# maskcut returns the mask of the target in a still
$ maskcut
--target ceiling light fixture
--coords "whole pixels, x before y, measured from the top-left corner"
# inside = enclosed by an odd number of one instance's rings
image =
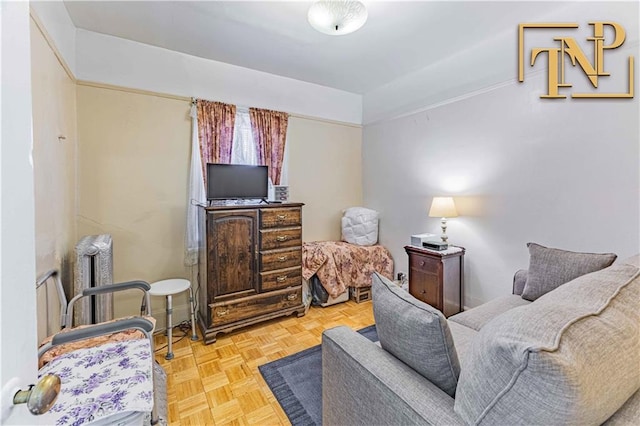
[[[365,5],[361,1],[343,0],[321,0],[314,3],[310,8],[308,12],[308,21],[313,28],[322,33],[332,35],[343,35],[351,33],[362,27],[366,21],[368,16]]]

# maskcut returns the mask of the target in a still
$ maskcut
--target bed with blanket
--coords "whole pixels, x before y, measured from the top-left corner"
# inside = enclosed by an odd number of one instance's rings
[[[394,264],[390,253],[384,246],[376,244],[368,246],[356,245],[341,241],[317,241],[303,243],[302,254],[302,272],[303,278],[311,283],[316,279],[320,281],[322,287],[331,298],[337,299],[346,292],[348,297],[348,287],[358,288],[371,286],[372,274],[375,271],[388,278],[393,279]]]

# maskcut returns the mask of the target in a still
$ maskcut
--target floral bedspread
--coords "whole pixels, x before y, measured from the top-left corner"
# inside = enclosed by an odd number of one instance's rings
[[[66,343],[54,347],[50,349],[41,356],[39,360],[39,368],[41,368],[47,363],[56,358],[62,354],[79,349],[98,346],[106,343],[130,340],[142,339],[146,338],[142,331],[135,329],[119,331],[110,334],[91,337],[83,340]],[[93,327],[95,325],[81,325],[75,327],[62,329],[59,333],[65,333],[74,330]],[[105,324],[136,317],[132,316],[127,316],[100,323]],[[142,317],[151,322],[155,328],[156,321],[154,317],[146,315]],[[39,345],[41,347],[52,340],[53,336],[49,336]]]
[[[308,280],[316,273],[326,291],[334,298],[347,291],[347,287],[371,287],[371,276],[374,271],[392,280],[394,267],[392,258],[389,251],[381,245],[365,246],[354,245],[345,242],[325,241],[303,243],[302,254],[303,277]]]
[[[153,407],[153,380],[151,347],[148,338],[105,344],[101,346],[76,350],[59,356],[39,370],[39,378],[47,374],[57,374],[61,380],[61,391],[55,404],[47,414],[47,421],[57,425],[84,425],[107,417],[111,415],[137,411],[150,412]]]

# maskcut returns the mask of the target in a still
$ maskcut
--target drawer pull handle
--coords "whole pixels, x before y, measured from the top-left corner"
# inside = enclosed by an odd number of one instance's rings
[[[218,317],[222,317],[228,314],[229,312],[228,308],[224,310],[218,310],[217,309],[216,314]]]
[[[278,276],[276,279],[276,280],[278,283],[282,283],[286,281],[287,280],[287,276]]]
[[[420,266],[424,266],[425,265],[425,261],[421,261],[420,264]]]
[[[292,301],[296,299],[297,299],[297,294],[293,293],[295,294],[291,294],[287,295],[287,299],[288,301]]]
[[[287,256],[280,256],[279,258],[278,256],[278,261],[281,262],[285,262],[287,260]]]
[[[286,219],[287,217],[287,215],[285,214],[281,214],[276,216],[277,218],[277,220],[282,221]]]
[[[287,241],[288,237],[286,236],[276,236],[276,241],[281,242]]]

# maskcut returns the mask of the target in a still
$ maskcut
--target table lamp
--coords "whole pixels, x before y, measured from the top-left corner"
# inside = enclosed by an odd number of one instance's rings
[[[442,233],[441,238],[443,242],[447,242],[448,238],[446,234],[447,222],[447,218],[453,217],[457,217],[458,215],[454,202],[452,197],[434,197],[429,212],[429,217],[441,217],[441,225]]]

